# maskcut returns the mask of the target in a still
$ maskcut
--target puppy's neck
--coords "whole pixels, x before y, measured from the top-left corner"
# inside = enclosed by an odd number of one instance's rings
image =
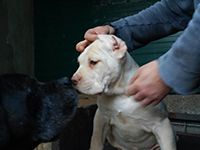
[[[139,67],[138,65],[133,59],[127,51],[124,57],[122,61],[121,59],[122,62],[121,71],[118,77],[114,82],[110,83],[110,84],[105,90],[105,94],[111,95],[115,94],[114,95],[124,94],[126,90],[129,86],[130,79],[131,79],[138,69]]]

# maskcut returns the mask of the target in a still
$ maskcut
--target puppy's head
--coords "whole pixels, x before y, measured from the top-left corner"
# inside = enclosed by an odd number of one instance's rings
[[[75,73],[72,78],[72,80],[74,83],[76,89],[85,94],[90,94],[95,95],[93,94],[108,93],[109,95],[109,88],[111,84],[114,84],[119,76],[121,72],[121,68],[127,48],[125,42],[113,35],[98,35],[98,38],[90,45],[85,49],[83,53],[78,57],[79,67],[78,69]]]

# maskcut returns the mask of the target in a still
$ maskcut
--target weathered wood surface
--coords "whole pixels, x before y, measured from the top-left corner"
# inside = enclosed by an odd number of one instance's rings
[[[37,147],[33,150],[52,150],[52,143],[43,143],[41,144]]]

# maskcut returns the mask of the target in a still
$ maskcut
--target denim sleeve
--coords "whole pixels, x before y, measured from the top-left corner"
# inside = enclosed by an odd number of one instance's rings
[[[136,49],[145,45],[152,41],[169,35],[185,29],[194,12],[194,5],[193,0],[163,0],[161,1],[156,3],[150,7],[146,9],[135,15],[127,17],[111,23],[108,24],[112,26],[113,26],[116,32],[116,35],[125,41],[128,47],[129,52],[130,51]]]
[[[165,84],[174,89],[177,93],[182,94],[191,94],[195,93],[199,91],[200,75],[200,4],[199,4],[194,14],[192,19],[189,23],[187,28],[184,31],[182,35],[178,38],[169,51],[158,59],[159,63],[159,72],[161,77]]]

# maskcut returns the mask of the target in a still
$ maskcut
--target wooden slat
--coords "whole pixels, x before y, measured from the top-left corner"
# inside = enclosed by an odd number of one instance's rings
[[[79,94],[79,102],[78,106],[82,106],[90,104],[95,104],[96,102],[97,96],[91,95],[89,95]]]
[[[43,143],[41,144],[37,147],[33,150],[52,150],[52,143]]]
[[[172,119],[178,120],[189,121],[193,121],[200,122],[200,115],[189,114],[175,113],[169,113],[169,118]]]

